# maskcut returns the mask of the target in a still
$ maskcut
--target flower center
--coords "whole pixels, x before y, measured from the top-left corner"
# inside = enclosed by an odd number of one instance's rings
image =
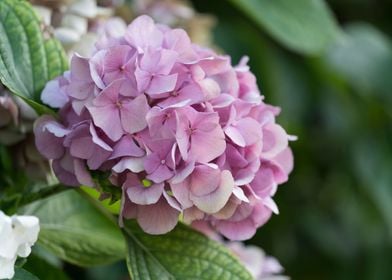
[[[147,179],[143,179],[142,182],[143,186],[146,188],[150,187],[152,185],[152,181],[151,181]]]

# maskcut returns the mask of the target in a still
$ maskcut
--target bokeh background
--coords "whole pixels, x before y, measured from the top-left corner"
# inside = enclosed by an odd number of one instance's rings
[[[185,25],[193,38],[232,56],[233,64],[237,64],[243,55],[249,55],[251,69],[255,74],[267,102],[282,107],[282,112],[278,120],[290,134],[297,135],[299,140],[291,143],[295,157],[295,168],[288,183],[281,186],[275,198],[281,213],[273,218],[247,243],[259,245],[269,254],[277,258],[285,269],[285,274],[296,280],[352,279],[375,280],[392,279],[392,52],[392,2],[387,0],[248,0],[190,1],[199,14],[189,14],[189,10],[179,9],[175,17],[169,17],[182,0],[131,0],[125,2],[125,6],[118,7],[116,13],[129,20],[138,13],[151,12],[157,17],[174,25]],[[103,267],[86,269],[66,264],[64,268],[70,279],[126,279],[127,272],[123,263]],[[21,181],[16,185],[27,186],[27,179],[10,166],[5,147],[0,145],[1,166],[0,181],[15,188],[15,182],[9,179],[10,174]],[[39,259],[32,256],[26,265],[44,279],[51,279],[51,273]],[[139,11],[135,13],[135,3],[169,2],[178,4],[154,10],[139,6]],[[35,4],[57,6],[60,1],[46,0],[30,0]],[[110,6],[119,1],[102,0],[97,2],[103,6]],[[176,22],[177,16],[188,16],[192,18]]]
[[[392,279],[392,103],[392,47],[390,39],[392,31],[392,2],[379,0],[331,0],[326,3],[332,19],[341,34],[321,51],[309,52],[295,48],[281,40],[260,22],[260,17],[286,17],[299,12],[298,6],[306,2],[318,3],[322,1],[292,1],[293,5],[282,5],[281,10],[269,16],[262,12],[264,3],[268,13],[268,2],[277,4],[290,1],[245,1],[193,1],[197,10],[215,15],[217,22],[214,33],[215,43],[232,56],[235,63],[244,53],[250,57],[250,65],[256,76],[267,101],[280,106],[283,110],[279,119],[289,133],[298,135],[298,141],[292,143],[295,157],[295,168],[288,183],[280,187],[275,197],[281,214],[273,217],[250,242],[260,246],[279,259],[292,279]],[[259,10],[241,10],[241,2],[259,2]],[[321,40],[316,33],[308,35],[307,40]],[[319,32],[331,32],[326,24]],[[278,18],[273,24],[285,23],[285,19]],[[302,11],[307,19],[310,11]],[[315,22],[322,19],[313,14]]]

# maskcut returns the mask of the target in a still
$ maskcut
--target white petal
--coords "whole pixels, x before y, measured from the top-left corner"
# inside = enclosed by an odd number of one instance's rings
[[[14,270],[14,266],[16,259],[16,255],[15,257],[10,259],[6,258],[0,257],[0,279],[12,279],[14,275],[15,271]]]

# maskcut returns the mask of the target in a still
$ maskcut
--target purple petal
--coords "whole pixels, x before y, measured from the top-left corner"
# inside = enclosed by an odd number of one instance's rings
[[[171,207],[165,199],[166,198],[161,197],[157,204],[143,206],[143,205],[138,206],[137,220],[142,229],[147,233],[152,234],[163,234],[168,232],[172,230],[176,225],[178,221],[179,211]]]
[[[122,108],[120,109],[121,119],[121,123],[124,130],[129,133],[133,133],[138,132],[142,130],[147,127],[146,115],[150,108],[147,102],[146,95],[140,95],[133,100],[128,103],[124,103]]]

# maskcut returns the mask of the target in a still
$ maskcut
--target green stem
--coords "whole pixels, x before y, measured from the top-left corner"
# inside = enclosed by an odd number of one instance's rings
[[[0,200],[0,208],[4,211],[8,212],[9,215],[17,211],[17,209],[24,206],[39,200],[44,199],[51,196],[70,189],[70,188],[61,184],[56,184],[51,186],[46,187],[38,191],[33,193],[29,193],[12,197],[6,198]]]

